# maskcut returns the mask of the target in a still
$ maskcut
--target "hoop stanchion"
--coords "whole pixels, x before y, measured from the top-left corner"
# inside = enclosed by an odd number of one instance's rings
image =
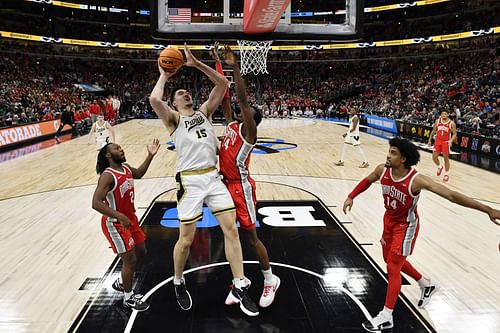
[[[240,51],[241,67],[241,71],[242,75],[253,73],[257,75],[266,73],[268,75],[267,66],[267,57],[268,53],[271,48],[272,41],[260,41],[238,40],[238,43]]]

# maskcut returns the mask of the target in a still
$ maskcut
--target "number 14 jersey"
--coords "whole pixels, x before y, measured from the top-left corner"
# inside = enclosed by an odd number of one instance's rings
[[[411,188],[414,178],[418,175],[418,171],[412,167],[406,176],[398,180],[394,180],[391,168],[387,167],[386,168],[380,180],[382,187],[382,192],[384,199],[384,203],[386,210],[385,216],[390,218],[392,221],[396,221],[402,223],[415,223],[418,219],[417,205],[420,194],[414,194],[411,192]]]

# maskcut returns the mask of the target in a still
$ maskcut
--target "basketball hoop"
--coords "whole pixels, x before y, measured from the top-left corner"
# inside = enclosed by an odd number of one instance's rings
[[[271,48],[272,41],[257,41],[241,40],[237,40],[239,47],[240,51],[241,67],[241,71],[242,75],[253,73],[256,75],[265,73],[269,74],[267,70],[267,57],[268,53]]]

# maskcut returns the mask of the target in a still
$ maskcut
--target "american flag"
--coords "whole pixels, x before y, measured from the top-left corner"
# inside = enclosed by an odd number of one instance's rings
[[[168,14],[167,19],[168,17],[169,22],[177,22],[190,23],[191,21],[191,8],[168,8]]]

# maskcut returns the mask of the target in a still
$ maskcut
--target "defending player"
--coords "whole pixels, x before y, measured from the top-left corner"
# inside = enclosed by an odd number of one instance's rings
[[[228,123],[224,137],[221,144],[219,155],[220,170],[225,184],[230,192],[236,207],[236,214],[241,228],[247,236],[260,263],[264,280],[263,291],[259,303],[260,307],[265,308],[271,305],[274,300],[275,294],[280,285],[280,278],[272,273],[267,250],[265,246],[258,237],[256,229],[256,205],[255,182],[250,176],[249,171],[250,157],[257,140],[257,127],[262,119],[262,115],[248,104],[246,92],[246,86],[241,75],[234,52],[226,44],[224,55],[225,63],[232,67],[234,76],[237,97],[240,108],[233,113],[230,104],[229,90],[227,91],[222,103],[223,111],[225,118]],[[217,52],[218,46],[216,42],[212,54],[216,62],[217,71],[222,72],[222,68]],[[234,303],[230,293],[226,300],[227,306]]]
[[[486,213],[495,224],[499,225],[500,211],[494,209],[458,192],[453,191],[423,175],[419,174],[414,167],[418,162],[420,158],[417,148],[407,139],[394,138],[389,141],[390,148],[385,165],[381,164],[355,187],[344,202],[343,209],[344,213],[351,209],[354,199],[361,193],[368,189],[370,185],[380,179],[385,208],[383,235],[381,239],[384,260],[387,264],[388,284],[385,305],[382,311],[370,321],[363,322],[363,327],[368,331],[373,332],[394,327],[392,313],[401,288],[401,271],[417,281],[421,289],[421,297],[418,304],[419,307],[424,307],[438,288],[436,284],[424,277],[407,261],[407,257],[412,253],[419,229],[420,221],[417,209],[417,204],[421,191],[425,189],[462,206],[472,208]]]
[[[126,159],[124,151],[119,145],[112,143],[106,144],[99,152],[97,160],[96,171],[100,175],[97,186],[92,199],[92,208],[103,214],[101,225],[104,234],[108,240],[114,252],[119,255],[123,263],[120,280],[115,281],[113,289],[124,292],[123,305],[138,311],[144,311],[149,308],[149,304],[142,301],[142,295],[134,293],[132,288],[134,271],[138,260],[145,256],[146,250],[144,242],[146,237],[138,222],[138,218],[135,214],[134,199],[134,184],[133,179],[140,179],[146,172],[153,158],[156,154],[160,146],[158,139],[155,139],[152,144],[147,147],[148,155],[139,168],[134,168],[125,163]]]

